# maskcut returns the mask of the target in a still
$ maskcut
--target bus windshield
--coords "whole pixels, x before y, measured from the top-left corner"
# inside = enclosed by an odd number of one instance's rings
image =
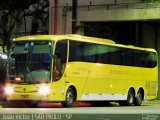
[[[13,83],[24,83],[31,84],[44,82],[46,83],[50,82],[50,72],[51,60],[53,44],[50,42],[30,42],[26,41],[28,42],[16,42],[12,44],[9,54],[9,67],[8,72],[10,81]],[[15,79],[18,78],[20,79]]]

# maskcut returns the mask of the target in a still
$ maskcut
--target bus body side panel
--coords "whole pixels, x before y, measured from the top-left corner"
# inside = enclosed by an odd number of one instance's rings
[[[153,99],[155,99],[157,96],[157,87],[156,89],[157,83],[157,68],[145,68],[133,67],[128,69],[129,70],[127,79],[126,80],[126,94],[132,86],[132,89],[133,87],[135,91],[135,95],[136,95],[140,87],[141,88],[144,90],[144,99],[148,100]]]
[[[88,85],[86,90],[85,91],[86,94],[89,93],[90,90],[94,88],[93,84],[91,83],[94,81],[89,81],[88,78],[88,77],[90,73],[91,68],[92,70],[92,66],[90,64],[82,62],[69,62],[68,64],[64,75],[66,76],[66,86],[68,82],[68,84],[71,84],[75,85],[75,87],[77,90],[77,100],[81,100],[80,99],[82,92],[83,90],[84,92],[84,86],[86,86],[86,83],[89,82],[91,82],[90,85]]]

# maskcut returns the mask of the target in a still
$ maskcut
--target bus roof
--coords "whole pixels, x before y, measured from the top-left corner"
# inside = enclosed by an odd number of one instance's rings
[[[114,44],[115,42],[111,40],[107,39],[92,37],[88,37],[80,35],[74,34],[71,34],[67,35],[42,35],[28,36],[20,37],[13,40],[14,41],[19,41],[34,40],[39,40],[37,41],[42,40],[52,40],[56,41],[60,40],[64,39],[63,40],[68,38],[68,39],[81,41],[92,42],[99,42],[110,43]]]
[[[106,39],[94,37],[89,37],[76,34],[70,34],[66,35],[37,35],[25,36],[14,39],[13,40],[14,42],[19,41],[39,41],[43,40],[50,41],[57,41],[66,39],[78,41],[88,42],[93,43],[104,44],[114,46],[126,48],[135,49],[141,50],[145,50],[153,52],[156,52],[156,50],[152,48],[146,48],[138,47],[131,45],[127,45],[117,44],[113,41],[109,39]]]

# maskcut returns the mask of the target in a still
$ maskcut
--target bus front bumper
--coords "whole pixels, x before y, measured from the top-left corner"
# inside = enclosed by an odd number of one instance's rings
[[[17,92],[13,93],[9,95],[6,96],[7,100],[31,100],[46,101],[51,101],[49,100],[50,94],[46,94],[46,95],[38,93],[39,92],[31,93],[15,93]]]

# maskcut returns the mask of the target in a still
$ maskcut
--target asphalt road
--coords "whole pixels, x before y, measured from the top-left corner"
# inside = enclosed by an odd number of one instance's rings
[[[88,104],[82,103],[76,103],[78,104],[71,108],[63,108],[57,103],[58,104],[48,103],[44,103],[40,105],[39,104],[39,108],[0,108],[0,120],[160,120],[160,105],[149,105],[125,107],[122,107],[114,104],[109,106],[101,107],[93,107]]]

